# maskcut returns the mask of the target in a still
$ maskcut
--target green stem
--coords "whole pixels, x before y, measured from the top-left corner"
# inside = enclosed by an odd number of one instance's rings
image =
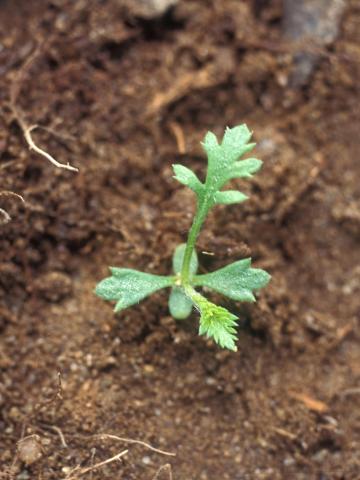
[[[206,301],[205,297],[204,297],[198,292],[194,289],[192,285],[188,284],[184,286],[184,290],[186,294],[193,302],[196,308],[200,311],[200,308],[199,303],[204,300]]]
[[[186,246],[184,255],[183,262],[180,274],[181,284],[184,286],[189,285],[190,262],[195,245],[203,223],[206,217],[210,207],[209,203],[205,198],[198,207],[191,227],[189,233]]]

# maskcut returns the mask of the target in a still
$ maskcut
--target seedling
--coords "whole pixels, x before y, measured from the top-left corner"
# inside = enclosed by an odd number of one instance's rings
[[[110,267],[111,276],[103,280],[97,285],[95,293],[105,300],[116,301],[115,312],[119,312],[126,308],[138,303],[149,295],[163,288],[171,288],[169,300],[169,309],[174,319],[186,319],[194,307],[200,314],[200,323],[199,334],[212,338],[221,347],[236,351],[236,323],[237,317],[226,309],[207,300],[196,288],[207,287],[235,301],[255,302],[254,291],[263,287],[270,281],[270,275],[263,270],[251,268],[251,258],[240,260],[218,270],[207,274],[198,274],[198,260],[195,247],[200,230],[211,208],[219,204],[231,204],[244,202],[248,197],[240,191],[222,189],[226,183],[235,178],[249,178],[261,168],[262,162],[256,158],[238,159],[254,148],[255,143],[249,143],[252,134],[245,124],[233,128],[227,128],[220,145],[214,133],[208,132],[202,144],[208,158],[208,167],[205,182],[201,182],[194,172],[180,164],[173,165],[176,180],[188,187],[195,193],[197,202],[196,212],[188,236],[187,243],[179,245],[175,250],[173,257],[173,275],[167,276],[154,275],[131,269]]]

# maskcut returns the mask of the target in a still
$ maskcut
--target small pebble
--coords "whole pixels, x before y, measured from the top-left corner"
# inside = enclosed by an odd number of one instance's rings
[[[283,461],[284,466],[288,466],[287,467],[294,465],[296,463],[294,458],[290,457],[286,457]]]
[[[41,458],[43,454],[42,447],[39,435],[31,435],[26,437],[18,442],[17,446],[18,454],[20,460],[27,465],[31,465],[37,461]]]
[[[16,480],[26,480],[30,479],[30,475],[28,471],[24,470],[16,476]]]
[[[328,455],[328,453],[329,453],[327,449],[321,449],[312,456],[312,458],[315,462],[320,463],[322,463]]]

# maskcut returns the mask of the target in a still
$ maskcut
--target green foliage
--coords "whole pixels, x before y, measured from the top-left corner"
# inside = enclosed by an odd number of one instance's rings
[[[237,317],[224,308],[216,305],[205,299],[200,306],[200,314],[201,312],[199,333],[213,339],[219,346],[236,352],[237,348],[235,343],[237,339],[236,332],[236,323]]]
[[[181,244],[176,247],[176,248],[172,258],[173,270],[175,274],[180,274],[181,272],[186,246],[186,244]],[[198,270],[198,259],[197,254],[195,250],[193,250],[190,262],[190,273],[192,276],[196,274]]]
[[[186,319],[190,314],[193,307],[193,302],[185,293],[183,288],[179,286],[173,286],[170,295],[168,304],[171,315],[177,320]],[[180,275],[186,246],[186,244],[179,244],[175,250],[173,257],[173,270],[175,274]],[[195,250],[194,249],[190,263],[190,275],[196,275],[198,268],[198,258]]]
[[[204,335],[215,340],[222,348],[226,348],[233,351],[237,351],[237,348],[235,344],[236,338],[236,323],[237,317],[224,308],[209,301],[191,287],[187,287],[186,292],[189,296],[200,313],[200,321],[199,334]]]
[[[137,303],[159,289],[171,287],[169,299],[169,309],[172,316],[177,319],[188,318],[194,306],[200,313],[200,321],[199,334],[212,338],[221,347],[236,351],[236,323],[237,317],[224,308],[209,301],[193,287],[206,287],[220,293],[233,300],[255,302],[254,292],[265,286],[270,281],[270,275],[264,270],[251,268],[251,258],[241,260],[213,272],[205,274],[198,274],[198,261],[195,249],[196,241],[204,221],[210,209],[217,204],[227,205],[245,201],[248,197],[238,190],[222,190],[226,183],[235,178],[249,178],[261,168],[262,162],[255,158],[239,159],[246,153],[252,150],[256,144],[250,143],[251,133],[245,124],[231,129],[226,128],[221,144],[213,133],[208,132],[202,144],[208,158],[207,174],[204,184],[189,168],[178,164],[173,166],[176,179],[195,193],[197,200],[197,210],[188,237],[187,243],[177,246],[173,256],[173,276],[159,276],[128,269],[111,268],[112,276],[101,281],[96,288],[96,294],[106,300],[117,300],[115,311],[119,311]]]
[[[186,167],[180,164],[175,164],[177,165],[173,165],[174,172],[175,174],[174,178],[184,185],[189,187],[192,190],[198,195],[202,193],[204,186],[200,181],[196,175],[196,174]]]
[[[115,268],[110,268],[112,276],[106,278],[99,283],[95,290],[96,294],[106,300],[117,300],[115,307],[115,312],[118,312],[139,302],[156,291],[173,285],[174,281],[173,277],[167,276],[162,276],[154,275],[131,269]]]
[[[202,275],[196,275],[193,280],[193,286],[199,286],[208,287],[224,295],[233,300],[245,302],[255,302],[255,298],[252,292],[266,286],[270,279],[270,275],[263,270],[251,268],[251,259],[248,258],[231,264],[214,272]]]

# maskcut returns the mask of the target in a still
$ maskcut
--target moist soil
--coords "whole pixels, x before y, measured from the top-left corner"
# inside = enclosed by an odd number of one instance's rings
[[[300,46],[287,43],[282,33],[283,15],[281,1],[182,1],[160,18],[143,11],[140,2],[63,0],[1,1],[0,6],[0,162],[1,190],[21,194],[25,202],[8,193],[1,194],[0,205],[13,219],[1,225],[0,328],[0,478],[23,480],[77,479],[212,480],[294,479],[349,480],[360,479],[360,356],[359,341],[360,289],[360,216],[359,109],[360,13],[358,0],[348,0],[336,42],[316,51],[317,65],[305,85],[295,90],[291,85],[294,57]],[[221,135],[225,127],[246,122],[255,133],[256,155],[264,160],[263,170],[251,181],[234,183],[251,196],[246,204],[218,207],[210,216],[197,243],[203,272],[251,255],[255,265],[271,272],[272,282],[258,294],[257,304],[233,304],[211,296],[240,316],[238,353],[224,351],[197,333],[198,315],[177,323],[168,313],[166,292],[161,292],[116,317],[110,305],[92,294],[96,283],[108,274],[107,265],[130,267],[160,274],[169,274],[174,247],[185,241],[195,205],[193,194],[172,178],[172,163],[183,163],[203,176],[206,162],[200,143],[207,129]],[[56,168],[47,159],[28,150],[18,113],[28,125],[42,126],[32,132],[35,142],[59,161],[80,168],[78,173]],[[166,456],[138,444],[98,437],[103,433],[149,443],[176,456]],[[82,470],[112,457],[126,448],[129,452],[121,459],[87,472]]]

